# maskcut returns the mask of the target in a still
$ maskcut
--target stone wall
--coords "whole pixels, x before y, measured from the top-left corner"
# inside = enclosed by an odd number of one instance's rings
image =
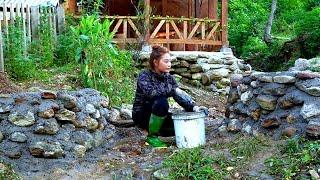
[[[254,72],[246,76],[239,74],[235,74],[231,76],[231,89],[228,98],[228,103],[226,113],[227,118],[224,125],[219,128],[220,131],[224,131],[237,132],[241,131],[250,134],[264,133],[272,136],[276,139],[280,138],[284,136],[290,137],[296,135],[306,135],[315,138],[320,138],[320,74],[309,71],[288,71],[286,72],[274,72],[268,73]]]
[[[170,53],[172,58],[172,68],[171,73],[175,75],[179,79],[183,82],[197,86],[203,86],[207,89],[219,94],[226,95],[231,87],[229,87],[230,81],[230,74],[242,74],[247,71],[251,71],[251,67],[247,64],[243,64],[243,60],[237,58],[230,52],[210,52],[188,51],[171,51]],[[144,52],[140,55],[141,64],[142,68],[148,66],[148,62],[150,53]]]
[[[31,155],[35,157],[56,158],[62,157],[71,158],[83,157],[87,151],[99,146],[104,143],[114,135],[115,127],[107,122],[109,111],[107,108],[109,102],[108,98],[101,96],[98,91],[91,89],[84,89],[73,92],[66,92],[62,91],[56,92],[44,91],[40,92],[20,93],[9,95],[1,94],[0,101],[0,155],[11,158],[17,159],[21,157],[27,158]]]

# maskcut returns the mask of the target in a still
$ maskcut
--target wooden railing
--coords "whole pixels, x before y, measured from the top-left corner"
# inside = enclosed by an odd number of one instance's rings
[[[136,43],[144,41],[150,44],[180,44],[187,45],[185,44],[205,45],[222,46],[224,42],[222,41],[223,31],[222,25],[220,20],[214,19],[185,18],[183,17],[179,18],[169,17],[150,17],[150,23],[151,27],[146,27],[144,19],[136,16],[105,16],[101,18],[109,19],[113,21],[112,31],[116,34],[113,40],[116,43]]]

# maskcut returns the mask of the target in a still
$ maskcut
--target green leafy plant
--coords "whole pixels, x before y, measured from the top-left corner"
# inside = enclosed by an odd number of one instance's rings
[[[81,13],[85,15],[96,15],[100,14],[100,10],[102,7],[104,3],[104,1],[102,0],[82,0],[80,1],[81,7]]]
[[[29,59],[26,53],[26,46],[23,34],[22,25],[22,19],[18,17],[15,21],[13,25],[12,23],[8,28],[8,35],[5,39],[5,49],[4,53],[5,59],[5,68],[6,70],[13,79],[18,80],[25,80],[31,78],[35,76],[36,66],[35,62],[31,59]]]
[[[133,72],[131,54],[125,51],[120,51],[112,45],[111,41],[114,35],[110,30],[111,23],[108,19],[101,22],[97,16],[93,15],[91,16],[83,16],[80,21],[79,25],[71,28],[73,35],[76,40],[76,46],[78,47],[76,51],[76,59],[81,65],[81,71],[83,83],[86,87],[91,87],[96,89],[107,95],[109,95],[112,103],[118,105],[125,101],[126,102],[131,101],[133,96],[133,84],[132,80]]]

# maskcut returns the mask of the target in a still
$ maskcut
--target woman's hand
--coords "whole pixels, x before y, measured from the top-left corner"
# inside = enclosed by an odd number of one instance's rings
[[[193,108],[193,112],[204,112],[207,116],[208,114],[208,108],[204,106],[194,106]]]

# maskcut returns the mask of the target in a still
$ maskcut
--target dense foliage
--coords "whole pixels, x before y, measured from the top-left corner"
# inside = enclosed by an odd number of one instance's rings
[[[79,25],[75,27],[71,27],[77,48],[76,55],[76,59],[81,65],[81,72],[83,83],[86,87],[92,87],[110,96],[112,103],[120,105],[122,103],[121,99],[131,99],[133,96],[132,78],[133,80],[133,69],[131,55],[125,51],[120,51],[110,43],[114,34],[110,32],[111,21],[107,20],[100,22],[100,19],[93,15],[94,16],[83,16],[80,21]]]
[[[259,69],[267,71],[286,69],[292,61],[300,57],[303,58],[310,58],[320,55],[320,42],[318,41],[320,34],[319,28],[320,24],[320,2],[317,0],[278,0],[271,33],[273,42],[269,43],[264,42],[263,38],[264,34],[264,30],[267,23],[270,12],[271,0],[267,1],[259,0],[255,1],[243,0],[233,0],[229,2],[229,39],[230,45],[234,48],[236,55],[246,60],[254,66],[254,69]]]

